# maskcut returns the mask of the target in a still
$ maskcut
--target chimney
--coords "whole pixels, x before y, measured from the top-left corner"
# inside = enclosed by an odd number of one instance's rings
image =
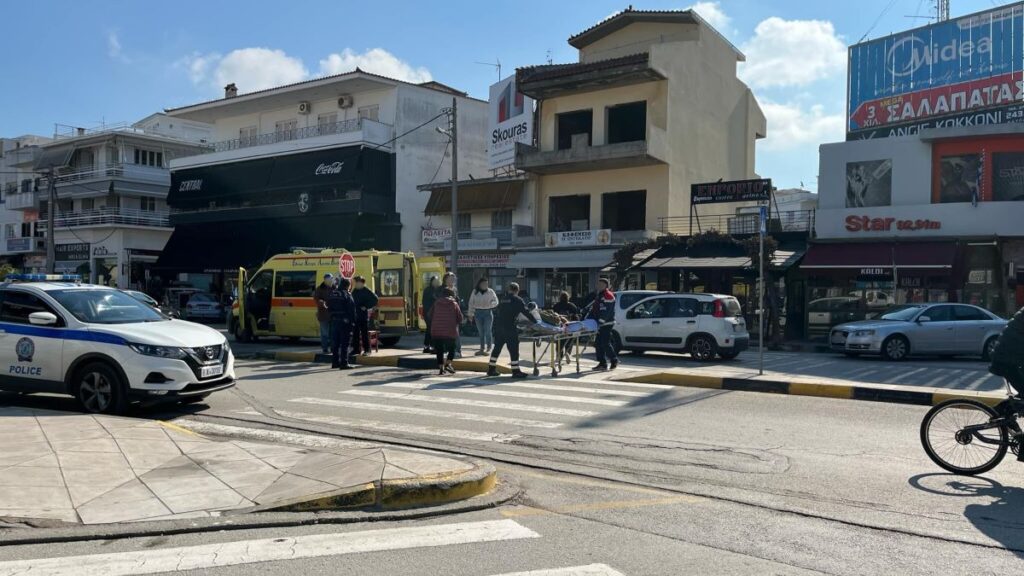
[[[230,83],[224,87],[225,93],[224,98],[232,98],[237,96],[238,92],[237,86],[233,83]]]

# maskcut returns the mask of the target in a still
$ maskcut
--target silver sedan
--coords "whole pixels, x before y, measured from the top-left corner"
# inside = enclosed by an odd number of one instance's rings
[[[1008,322],[981,307],[963,304],[912,304],[895,306],[874,319],[841,324],[832,329],[829,336],[832,349],[851,356],[866,354],[877,354],[886,359],[897,361],[906,359],[910,355],[937,355],[944,356],[965,355],[980,356],[987,360],[997,340]]]

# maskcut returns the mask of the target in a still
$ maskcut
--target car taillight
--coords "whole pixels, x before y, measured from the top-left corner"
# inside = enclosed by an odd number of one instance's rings
[[[723,300],[714,300],[714,306],[713,317],[718,318],[725,318],[725,308]]]

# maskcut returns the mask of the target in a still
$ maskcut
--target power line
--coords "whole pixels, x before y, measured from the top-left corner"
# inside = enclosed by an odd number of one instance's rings
[[[863,42],[875,28],[879,24],[882,19],[888,12],[899,0],[891,0],[889,4],[882,10],[876,19],[870,27],[859,40],[858,43]]]
[[[441,113],[421,124],[401,134],[382,144],[371,144],[369,145],[375,148],[381,148],[388,145],[409,134],[426,126],[441,117],[446,115],[446,111]]]
[[[430,184],[431,185],[434,183],[443,165],[444,160],[447,154],[451,144],[451,141],[449,140],[445,147],[444,151],[442,152],[441,159],[437,168],[434,174],[431,179]]]

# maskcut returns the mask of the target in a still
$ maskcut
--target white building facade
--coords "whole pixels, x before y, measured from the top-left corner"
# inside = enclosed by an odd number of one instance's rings
[[[26,217],[25,211],[10,209],[7,202],[8,198],[21,192],[30,192],[39,186],[38,176],[34,171],[34,162],[41,152],[40,145],[49,142],[49,138],[31,135],[0,139],[0,229],[2,233],[0,244],[0,259],[20,270],[36,271],[44,264],[40,257],[44,250],[43,230],[38,228],[33,214]]]

